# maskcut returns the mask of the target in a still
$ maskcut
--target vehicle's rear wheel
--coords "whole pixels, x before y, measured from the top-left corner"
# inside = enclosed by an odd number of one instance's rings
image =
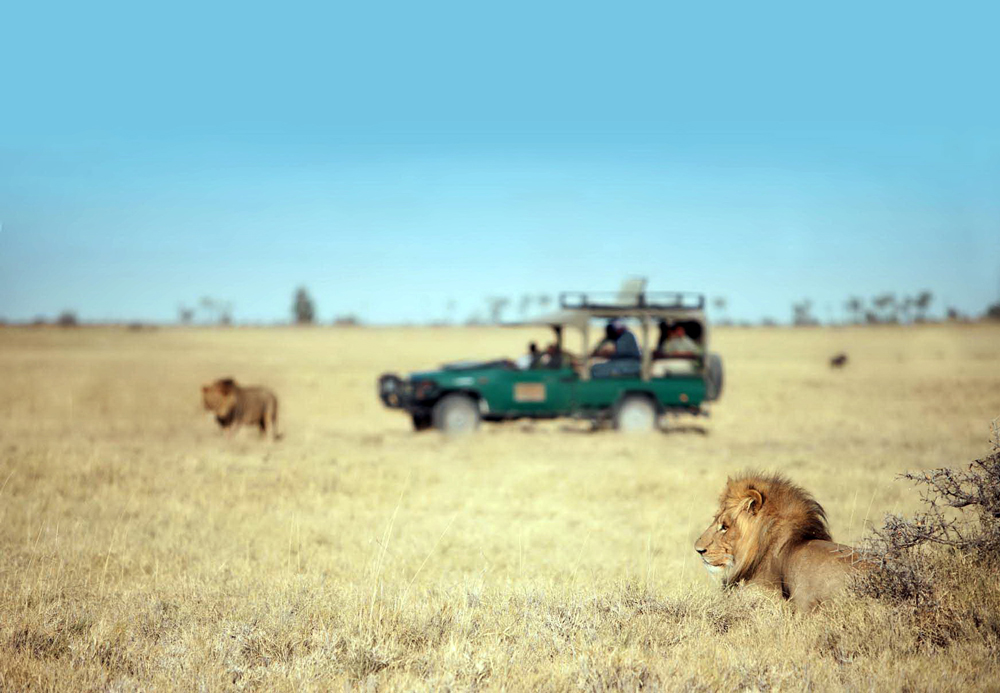
[[[415,431],[424,431],[432,427],[433,424],[431,415],[428,413],[419,413],[417,414],[412,414],[412,422]]]
[[[435,404],[432,413],[433,424],[435,428],[449,434],[472,433],[480,424],[480,415],[478,404],[469,396],[458,393],[453,393],[445,396]]]
[[[654,405],[650,398],[642,395],[627,395],[619,404],[614,413],[614,425],[617,430],[624,432],[647,432],[655,429],[657,421],[657,413]]]

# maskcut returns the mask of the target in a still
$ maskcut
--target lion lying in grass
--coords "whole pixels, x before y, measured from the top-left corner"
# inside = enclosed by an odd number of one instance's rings
[[[853,549],[833,542],[827,527],[824,510],[810,495],[781,476],[748,473],[728,480],[720,499],[720,507],[713,522],[697,540],[695,548],[710,573],[721,575],[724,586],[745,582],[777,589],[800,610],[810,610],[843,588],[851,575],[865,565]]]
[[[229,377],[202,387],[203,402],[206,410],[213,411],[220,426],[232,435],[244,424],[259,426],[262,437],[270,434],[273,441],[281,437],[277,430],[278,401],[276,395],[266,387],[254,386],[242,387]]]

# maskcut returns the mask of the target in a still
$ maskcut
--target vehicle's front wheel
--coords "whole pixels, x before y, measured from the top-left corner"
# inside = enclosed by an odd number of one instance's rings
[[[615,429],[624,432],[647,432],[655,429],[657,421],[657,413],[654,405],[650,398],[640,395],[627,395],[620,403],[616,409],[613,417]]]
[[[458,393],[454,393],[445,396],[435,404],[432,413],[433,426],[443,432],[450,434],[457,434],[473,432],[479,426],[480,416],[478,405],[471,397]]]
[[[412,414],[412,420],[414,431],[425,431],[432,427],[433,424],[431,415],[427,413],[421,413],[417,414]]]

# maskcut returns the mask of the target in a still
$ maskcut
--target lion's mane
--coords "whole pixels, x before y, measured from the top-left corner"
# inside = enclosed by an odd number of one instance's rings
[[[696,542],[696,549],[709,569],[721,573],[723,585],[752,582],[780,589],[783,595],[801,606],[812,607],[841,587],[849,574],[859,563],[854,550],[832,541],[823,507],[810,494],[781,475],[749,472],[728,479],[719,501],[719,508],[713,523]]]

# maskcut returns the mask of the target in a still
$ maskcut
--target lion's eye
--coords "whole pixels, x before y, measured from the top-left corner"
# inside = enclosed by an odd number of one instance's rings
[[[727,531],[728,527],[725,523],[720,523],[718,527],[718,530],[723,533]]]

